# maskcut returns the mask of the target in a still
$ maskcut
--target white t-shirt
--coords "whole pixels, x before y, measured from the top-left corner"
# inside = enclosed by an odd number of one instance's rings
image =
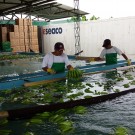
[[[116,54],[121,55],[123,52],[121,50],[114,46],[111,47],[113,48],[107,49],[103,49],[100,55],[100,58],[104,58],[106,54],[113,53],[118,53]]]
[[[43,59],[42,66],[42,68],[46,67],[51,68],[53,63],[55,62],[56,63],[65,63],[66,67],[67,66],[69,65],[69,61],[67,55],[63,53],[61,56],[56,56],[51,53],[49,53],[45,55]]]

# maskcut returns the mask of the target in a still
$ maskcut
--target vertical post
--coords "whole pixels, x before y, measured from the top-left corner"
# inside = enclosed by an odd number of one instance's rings
[[[78,14],[79,12],[79,0],[74,0],[74,12],[76,13],[74,21],[74,29],[75,43],[75,54],[79,53],[81,51],[80,38],[80,15]]]

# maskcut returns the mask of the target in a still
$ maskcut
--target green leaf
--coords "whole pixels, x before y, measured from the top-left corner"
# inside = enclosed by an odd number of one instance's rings
[[[50,122],[57,123],[63,122],[65,120],[64,116],[56,114],[56,115],[51,116],[49,120]]]
[[[128,84],[124,84],[124,86],[123,84],[124,88],[129,88],[131,86]]]
[[[77,106],[73,108],[74,112],[78,114],[83,114],[87,112],[87,111],[86,107],[82,106]]]
[[[119,89],[115,89],[114,92],[116,92],[116,93],[121,91]]]
[[[90,87],[94,87],[92,84],[88,83],[85,84]]]
[[[93,91],[92,91],[88,88],[87,87],[84,91],[87,93],[93,93]]]
[[[69,120],[59,123],[59,127],[62,133],[67,133],[73,131],[73,123],[70,121]]]
[[[34,117],[37,117],[35,118],[46,119],[50,117],[50,112],[43,112],[45,113],[38,114]]]
[[[135,80],[134,80],[130,82],[131,85],[135,85]]]
[[[27,132],[25,133],[23,134],[25,135],[36,135],[32,132]]]
[[[105,91],[103,91],[99,93],[102,95],[105,95],[109,93]]]
[[[9,130],[0,130],[0,135],[11,135],[9,134],[13,131]]]
[[[2,102],[6,99],[4,97],[0,97],[0,102]]]
[[[119,127],[116,127],[114,131],[114,135],[128,135],[128,129],[122,126],[117,126]]]
[[[58,114],[65,115],[65,114],[69,112],[69,111],[65,109],[61,109],[55,112]]]
[[[125,79],[121,77],[119,77],[115,79],[118,81],[123,81]]]
[[[44,122],[40,119],[38,119],[34,118],[30,120],[30,123],[33,124],[42,124]]]
[[[8,120],[5,118],[1,119],[0,120],[0,126],[1,126],[8,123]]]

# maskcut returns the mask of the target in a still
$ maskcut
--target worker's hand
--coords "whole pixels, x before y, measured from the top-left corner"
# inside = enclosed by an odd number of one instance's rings
[[[72,68],[71,66],[69,70],[74,70],[73,66]]]
[[[49,68],[48,67],[47,72],[51,74],[55,74],[56,73],[53,69]]]
[[[127,61],[127,65],[130,66],[131,64],[131,60],[129,58]]]

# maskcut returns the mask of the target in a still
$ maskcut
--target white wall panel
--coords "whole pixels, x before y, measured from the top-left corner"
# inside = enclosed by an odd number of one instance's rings
[[[120,48],[120,49],[128,55],[132,55],[135,54],[135,17],[130,17],[128,18],[123,18],[104,20],[88,21],[84,22],[80,22],[80,36],[81,50],[83,50],[85,51],[81,54],[84,56],[99,56],[100,53],[103,48],[102,47],[102,46],[104,39],[108,38],[111,39],[113,45]],[[66,52],[67,54],[72,55],[75,53],[75,48],[74,27],[74,23],[66,23],[62,24],[55,24],[43,27],[46,28],[57,28],[61,27],[63,30],[62,34],[44,34],[44,37],[45,53],[52,51],[53,51],[53,47],[56,42],[60,42],[59,41],[64,43]]]
[[[45,29],[48,28],[46,29],[51,28],[60,28],[61,26],[62,30],[62,34],[46,34],[48,35],[44,34],[43,38],[44,36],[44,47],[45,45],[44,49],[45,47],[44,52],[46,53],[54,50],[54,44],[57,42],[63,42],[65,47],[65,52],[68,54],[74,54],[75,50],[74,43],[75,38],[74,40],[74,26],[73,22],[72,24],[65,23],[67,24],[60,24],[42,27]]]

